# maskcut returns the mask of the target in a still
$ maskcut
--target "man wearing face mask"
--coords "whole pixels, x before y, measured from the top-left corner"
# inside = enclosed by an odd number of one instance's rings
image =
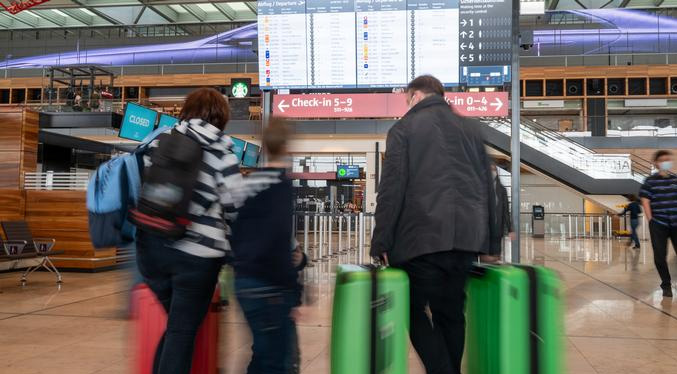
[[[648,177],[640,190],[640,196],[646,219],[649,221],[649,225],[655,265],[661,279],[661,286],[664,297],[673,297],[670,274],[667,263],[667,243],[669,238],[672,242],[673,247],[677,253],[677,176],[671,173],[673,164],[671,151],[661,150],[654,154],[654,163],[659,172]]]
[[[472,264],[480,253],[497,256],[501,250],[492,239],[496,234],[496,200],[489,160],[480,131],[481,123],[456,115],[445,101],[443,85],[433,76],[422,76],[413,80],[407,88],[408,113],[392,127],[388,134],[385,160],[377,197],[376,222],[370,254],[408,272],[410,284],[410,335],[412,342],[424,365],[428,374],[459,374],[464,346],[465,320],[464,316],[465,286]]]

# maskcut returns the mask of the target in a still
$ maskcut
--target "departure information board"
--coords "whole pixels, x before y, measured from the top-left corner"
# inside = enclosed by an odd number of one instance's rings
[[[401,87],[414,78],[424,74],[434,75],[447,86],[462,84],[475,85],[500,85],[510,80],[511,44],[511,0],[307,0],[291,1],[259,0],[258,4],[259,59],[260,87],[265,89],[284,88],[311,89]]]

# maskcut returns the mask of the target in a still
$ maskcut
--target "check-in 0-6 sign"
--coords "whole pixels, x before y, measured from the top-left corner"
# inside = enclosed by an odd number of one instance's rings
[[[275,95],[273,99],[273,115],[280,117],[297,118],[395,118],[404,116],[408,110],[405,94],[394,94],[384,93],[382,94],[318,94],[296,95]],[[508,115],[508,94],[504,92],[481,92],[477,93],[446,93],[445,98],[454,111],[461,115],[471,117],[504,117]]]

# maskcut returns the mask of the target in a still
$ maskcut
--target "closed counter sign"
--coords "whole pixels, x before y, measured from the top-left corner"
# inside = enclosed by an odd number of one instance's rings
[[[120,128],[119,137],[132,140],[141,141],[154,130],[155,124],[158,114],[156,111],[147,108],[134,103],[127,103],[122,123]]]

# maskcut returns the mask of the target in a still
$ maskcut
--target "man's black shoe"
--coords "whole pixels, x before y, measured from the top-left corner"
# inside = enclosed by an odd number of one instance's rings
[[[669,298],[673,297],[672,289],[671,286],[667,286],[669,287],[663,287],[663,297],[667,297]]]

